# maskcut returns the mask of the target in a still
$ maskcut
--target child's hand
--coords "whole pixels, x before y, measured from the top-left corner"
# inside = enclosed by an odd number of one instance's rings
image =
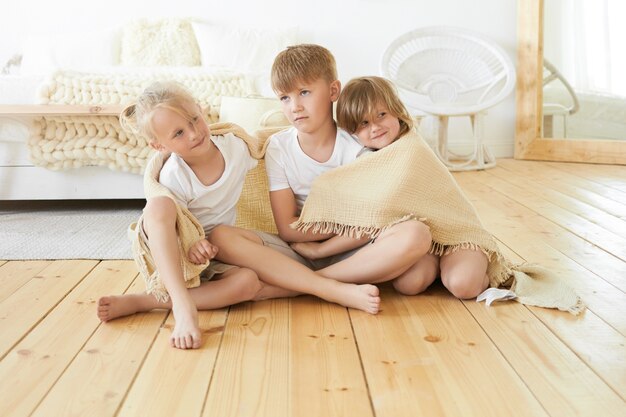
[[[218,247],[212,244],[206,239],[202,239],[195,243],[189,250],[188,257],[191,262],[195,264],[203,264],[212,259],[217,255],[218,251]]]
[[[321,243],[317,242],[298,242],[290,244],[292,249],[302,256],[308,259],[313,260],[319,259],[325,257],[321,252]]]

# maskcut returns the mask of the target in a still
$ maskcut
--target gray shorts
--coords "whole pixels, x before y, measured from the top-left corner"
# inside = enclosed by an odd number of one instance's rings
[[[315,260],[311,260],[303,257],[296,252],[283,240],[276,234],[253,230],[251,231],[260,238],[265,246],[269,247],[304,265],[313,270],[319,270],[339,262],[348,258],[360,250],[362,247],[357,248],[352,250],[328,257]]]

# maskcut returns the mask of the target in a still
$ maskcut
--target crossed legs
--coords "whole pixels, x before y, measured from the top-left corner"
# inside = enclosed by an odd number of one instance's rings
[[[323,276],[344,282],[365,283],[380,283],[400,278],[427,253],[431,245],[431,235],[428,226],[416,220],[410,220],[395,225],[386,230],[377,237],[373,243],[364,246],[351,256],[335,264],[329,266],[318,271]]]
[[[176,228],[176,207],[173,201],[165,197],[148,199],[144,213],[144,228],[149,238],[149,246],[159,274],[170,296],[168,302],[159,302],[154,296],[144,293],[101,297],[98,303],[98,317],[104,322],[138,312],[161,308],[172,309],[176,322],[170,340],[171,346],[184,349],[195,348],[201,346],[201,334],[198,322],[198,309],[204,310],[218,308],[249,300],[291,296],[294,292],[261,283],[255,271],[244,268],[234,268],[219,275],[213,280],[203,283],[197,288],[187,289],[185,284],[181,267]]]
[[[288,289],[300,293],[311,294],[328,301],[374,314],[378,312],[380,301],[378,288],[368,284],[359,285],[341,282],[327,278],[315,272],[296,260],[284,254],[265,245],[262,239],[256,234],[248,230],[223,225],[214,229],[210,237],[211,242],[219,248],[217,257],[220,261],[254,270],[262,281],[274,286]]]

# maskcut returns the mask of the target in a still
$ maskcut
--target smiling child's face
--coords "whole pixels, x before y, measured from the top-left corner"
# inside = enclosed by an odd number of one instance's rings
[[[400,126],[399,119],[390,114],[385,105],[377,105],[371,115],[367,115],[360,123],[355,133],[362,145],[369,148],[376,149],[381,149],[395,141],[398,137],[400,130]]]

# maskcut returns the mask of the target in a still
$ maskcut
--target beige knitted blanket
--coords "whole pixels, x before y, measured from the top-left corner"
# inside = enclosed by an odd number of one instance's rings
[[[67,71],[55,71],[40,87],[39,100],[42,104],[95,105],[131,103],[152,81],[174,80],[188,88],[207,111],[208,118],[212,123],[218,120],[222,96],[242,97],[257,93],[253,79],[246,74],[223,71],[210,71],[200,68],[162,68],[154,68],[109,70],[103,73]],[[125,131],[121,128],[117,116],[83,115],[63,116],[43,116],[35,119],[32,133],[28,143],[31,161],[37,166],[55,170],[64,170],[88,166],[104,166],[113,170],[118,170],[141,174],[152,152],[145,138]]]
[[[177,211],[176,225],[179,242],[179,252],[184,279],[188,288],[193,288],[200,285],[200,274],[209,266],[209,262],[199,265],[192,263],[187,256],[190,248],[198,241],[206,237],[202,226],[187,208],[179,205],[170,191],[158,182],[159,174],[169,155],[156,152],[147,164],[144,174],[144,190],[146,199],[158,197],[166,197],[171,199],[176,203]],[[159,301],[167,301],[169,297],[166,289],[159,275],[146,241],[141,238],[141,225],[143,220],[143,216],[129,227],[129,235],[134,259],[146,283],[147,292],[154,295]],[[245,141],[248,145],[252,156],[258,159],[261,153],[257,139],[249,135],[240,127],[231,123],[215,123],[210,126],[211,134],[216,136],[231,133]]]
[[[449,253],[462,248],[481,249],[489,258],[488,274],[491,287],[510,286],[522,303],[537,306],[555,308],[577,314],[584,309],[583,303],[573,290],[560,279],[545,269],[534,265],[513,265],[502,256],[492,235],[484,229],[474,208],[462,192],[449,172],[423,140],[415,134],[411,133],[379,151],[364,155],[351,164],[337,168],[322,175],[314,182],[299,219],[291,226],[303,231],[311,230],[322,233],[334,233],[356,237],[365,236],[375,237],[388,227],[409,218],[418,218],[430,227],[433,239],[430,252],[439,255]]]

